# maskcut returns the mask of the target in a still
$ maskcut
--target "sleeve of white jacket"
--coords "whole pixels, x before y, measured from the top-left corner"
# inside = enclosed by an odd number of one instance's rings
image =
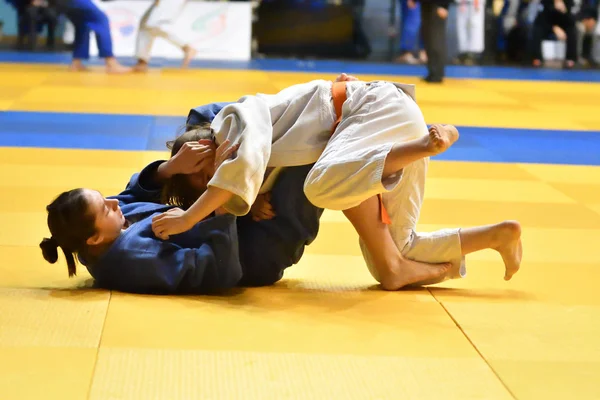
[[[270,157],[273,132],[269,107],[265,102],[255,96],[248,96],[239,102],[225,106],[214,119],[211,126],[214,131],[217,144],[221,144],[228,139],[232,145],[241,144],[233,158],[226,161],[218,168],[208,185],[229,191],[235,195],[223,206],[229,213],[240,216],[248,213],[259,192]]]

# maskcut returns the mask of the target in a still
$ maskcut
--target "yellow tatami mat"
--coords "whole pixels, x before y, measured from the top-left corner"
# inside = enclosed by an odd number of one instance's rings
[[[600,275],[600,167],[532,164],[431,161],[419,229],[429,231],[441,228],[487,224],[517,218],[523,225],[524,259],[521,270],[510,283],[504,281],[501,257],[491,250],[467,256],[467,278],[427,288],[394,292],[380,291],[361,257],[356,233],[341,213],[325,211],[318,240],[309,246],[301,262],[287,271],[284,279],[273,287],[235,290],[222,296],[146,296],[94,290],[89,274],[80,266],[77,277],[69,280],[62,256],[54,266],[44,261],[38,245],[47,232],[45,206],[61,191],[81,186],[97,189],[108,196],[123,190],[131,174],[165,153],[155,152],[0,148],[0,346],[0,400],[132,400],[259,400],[274,399],[339,400],[510,399],[529,400],[600,399],[600,296],[596,286]],[[231,100],[246,92],[271,92],[288,85],[323,75],[234,71],[167,71],[125,77],[57,72],[48,66],[0,65],[0,108],[15,111],[89,112],[185,116],[186,109],[205,102]],[[600,118],[585,106],[598,96],[598,86],[561,82],[518,82],[451,80],[441,88],[424,86],[417,94],[429,120],[451,120],[458,125],[517,128],[600,129]],[[565,92],[579,94],[573,105],[557,102]],[[582,105],[582,111],[558,113],[558,104],[567,108]]]
[[[2,149],[3,190],[12,193],[0,202],[2,226],[15,226],[2,234],[0,277],[0,354],[4,362],[0,388],[1,399],[62,398],[87,398],[100,399],[367,399],[426,398],[471,399],[562,399],[576,392],[578,399],[599,398],[600,388],[594,377],[600,373],[600,349],[596,339],[600,333],[600,299],[593,283],[600,277],[600,253],[590,250],[600,242],[600,217],[596,193],[575,189],[589,177],[591,185],[600,172],[600,168],[511,164],[432,162],[421,226],[424,231],[450,226],[483,224],[517,216],[523,224],[524,260],[522,271],[510,282],[504,282],[500,257],[491,250],[468,256],[468,278],[425,289],[392,293],[380,291],[364,266],[353,229],[339,212],[324,213],[321,234],[298,265],[289,269],[285,279],[274,287],[234,291],[227,296],[142,296],[91,290],[89,277],[82,269],[77,279],[68,280],[65,265],[48,265],[36,247],[45,231],[44,206],[56,192],[86,182],[111,194],[121,189],[132,171],[163,154],[70,150]],[[482,169],[488,168],[491,179],[521,187],[509,198],[471,190],[483,177]],[[107,170],[100,162],[109,155],[113,163]],[[21,171],[35,168],[37,179]],[[26,385],[24,374],[36,382]],[[570,179],[567,191],[560,185]]]

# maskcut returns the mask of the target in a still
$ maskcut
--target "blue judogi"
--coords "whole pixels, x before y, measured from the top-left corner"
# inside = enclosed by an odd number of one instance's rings
[[[91,0],[59,0],[59,7],[73,24],[75,28],[75,39],[73,53],[75,59],[89,59],[90,32],[95,32],[96,40],[98,46],[99,56],[103,58],[113,57],[112,41],[109,21],[105,13],[100,10]]]

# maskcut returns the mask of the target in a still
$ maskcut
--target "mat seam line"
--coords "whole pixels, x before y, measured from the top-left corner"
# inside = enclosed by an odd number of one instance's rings
[[[513,399],[517,400],[518,398],[499,375],[486,358],[471,339],[463,329],[458,322],[440,300],[439,300],[431,289],[427,288],[429,292],[435,300],[442,308],[445,312],[451,319],[456,326],[471,345],[480,357],[496,377],[502,385],[512,397]]]
[[[95,375],[97,368],[99,356],[99,352],[101,347],[104,332],[109,311],[110,303],[112,299],[112,291],[109,291],[108,303],[105,315],[103,321],[101,333],[96,352],[95,362],[92,371],[91,378],[86,398],[89,400],[90,398],[94,380],[95,380]]]

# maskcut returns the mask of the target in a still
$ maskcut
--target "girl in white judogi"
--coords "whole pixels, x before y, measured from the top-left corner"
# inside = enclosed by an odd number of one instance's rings
[[[482,54],[485,46],[485,28],[484,24],[485,20],[485,0],[457,0],[457,30],[459,55],[464,61],[468,61]]]
[[[304,189],[307,198],[318,207],[343,211],[358,232],[364,257],[373,276],[388,290],[395,290],[407,285],[428,284],[465,276],[464,255],[485,248],[495,248],[502,256],[506,268],[505,279],[509,280],[519,267],[521,258],[520,225],[514,221],[474,228],[443,230],[431,233],[420,233],[415,231],[423,198],[424,184],[429,156],[444,152],[459,137],[455,127],[438,125],[427,128],[421,112],[414,99],[414,87],[386,82],[348,82],[341,114],[337,117],[332,96],[333,82],[319,80],[290,87],[274,95],[259,94],[242,98],[236,103],[224,107],[215,118],[206,134],[207,139],[213,135],[220,151],[230,145],[238,147],[236,158],[223,162],[218,169],[207,167],[190,181],[202,192],[197,201],[186,211],[175,209],[154,218],[153,231],[162,240],[186,230],[221,207],[236,216],[248,213],[260,190],[264,178],[274,168],[314,164],[305,182]],[[339,123],[331,134],[336,118],[340,116]],[[382,209],[387,211],[389,221],[385,221]]]
[[[176,34],[174,23],[181,14],[186,4],[187,0],[155,0],[144,14],[140,22],[139,30],[136,43],[136,57],[138,61],[134,68],[135,71],[142,72],[146,72],[148,68],[148,63],[151,57],[151,52],[154,41],[158,37],[163,38],[182,50],[184,54],[184,58],[182,67],[186,68],[197,53],[197,51]]]

